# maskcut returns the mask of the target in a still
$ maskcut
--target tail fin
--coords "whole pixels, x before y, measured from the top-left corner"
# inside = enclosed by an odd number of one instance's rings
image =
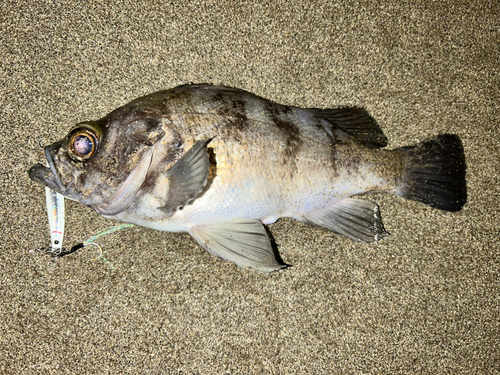
[[[397,194],[405,198],[417,201],[445,211],[459,211],[465,204],[467,200],[467,190],[465,177],[466,173],[465,157],[462,143],[458,135],[444,134],[417,145],[398,149],[408,154],[409,158],[403,174],[401,184],[397,190]]]

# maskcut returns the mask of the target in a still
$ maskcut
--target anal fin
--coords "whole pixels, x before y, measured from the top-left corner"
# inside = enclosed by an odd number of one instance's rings
[[[334,232],[348,237],[355,241],[371,243],[379,240],[388,234],[385,230],[381,221],[379,207],[375,203],[364,200],[352,198],[345,198],[325,208],[313,211],[304,216],[305,219],[313,224],[324,227]]]
[[[231,221],[215,224],[204,225],[193,227],[189,232],[198,243],[210,253],[225,260],[228,260],[241,267],[250,267],[260,272],[273,272],[287,266],[278,262],[268,236],[263,225],[259,220],[249,219],[236,219]]]

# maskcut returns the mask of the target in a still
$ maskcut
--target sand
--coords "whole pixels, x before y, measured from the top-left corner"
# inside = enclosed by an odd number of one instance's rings
[[[500,5],[488,1],[382,2],[328,1],[168,2],[139,0],[110,2],[3,1],[0,7],[0,148],[2,244],[0,254],[0,373],[5,374],[225,374],[489,374],[500,373],[499,229],[500,167],[499,157]],[[409,145],[441,133],[457,133],[463,140],[467,161],[468,202],[460,213],[448,213],[388,195],[376,194],[369,198],[379,204],[389,237],[375,244],[359,244],[340,236],[287,219],[269,226],[284,260],[294,267],[265,276],[213,258],[187,235],[133,228],[98,239],[105,261],[94,248],[84,248],[60,259],[38,250],[49,247],[49,237],[43,187],[28,179],[28,167],[43,160],[42,146],[59,139],[77,122],[99,118],[138,96],[190,82],[221,84],[241,88],[284,104],[323,108],[361,104],[374,116],[389,139],[389,149]],[[113,224],[77,202],[67,202],[65,246],[69,248]]]

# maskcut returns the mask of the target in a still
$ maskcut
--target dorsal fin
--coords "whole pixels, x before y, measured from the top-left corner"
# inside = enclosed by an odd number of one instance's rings
[[[334,125],[360,141],[366,146],[373,148],[381,148],[387,146],[388,142],[387,138],[383,133],[376,121],[372,118],[364,108],[354,107],[345,107],[347,108],[323,109],[312,108],[307,110],[317,116],[325,119]]]

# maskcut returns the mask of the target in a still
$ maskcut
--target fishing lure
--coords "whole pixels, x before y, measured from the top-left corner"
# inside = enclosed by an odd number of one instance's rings
[[[52,252],[56,253],[60,253],[62,250],[62,246],[64,233],[65,219],[64,196],[46,187],[46,195],[47,211],[48,215],[51,238]]]
[[[51,236],[51,245],[52,247],[51,252],[59,256],[69,254],[81,246],[95,246],[100,250],[100,254],[96,259],[101,258],[108,262],[103,256],[102,248],[94,242],[99,237],[121,230],[135,226],[132,224],[125,224],[112,227],[102,231],[97,234],[83,243],[76,246],[69,252],[62,253],[62,247],[64,234],[65,220],[65,213],[64,196],[53,190],[47,187],[45,188],[46,194],[46,201],[49,224]],[[114,268],[111,264],[111,268],[114,269]]]

